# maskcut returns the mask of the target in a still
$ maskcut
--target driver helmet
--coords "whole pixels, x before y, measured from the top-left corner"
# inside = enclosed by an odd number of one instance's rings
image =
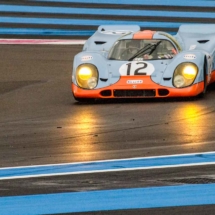
[[[140,45],[140,44],[138,40],[132,40],[125,45],[127,46],[129,53],[135,54],[136,52],[137,54],[138,49],[139,51]]]

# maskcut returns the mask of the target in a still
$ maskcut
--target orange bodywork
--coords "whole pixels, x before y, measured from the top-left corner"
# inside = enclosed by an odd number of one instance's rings
[[[71,87],[73,93],[75,97],[80,98],[119,98],[119,97],[114,96],[114,91],[117,90],[134,90],[132,91],[139,90],[153,90],[156,94],[152,96],[149,95],[145,96],[129,96],[129,98],[146,98],[144,97],[151,98],[149,97],[153,98],[172,97],[187,97],[196,96],[202,92],[203,92],[204,88],[204,83],[203,81],[193,85],[189,87],[179,89],[177,88],[165,87],[158,84],[157,84],[151,80],[150,76],[141,77],[133,76],[121,76],[120,80],[116,83],[107,87],[101,88],[100,89],[86,90],[79,87],[72,83]],[[127,81],[130,80],[141,80],[144,82],[140,84],[128,84]],[[111,95],[105,96],[103,96],[101,92],[109,90],[110,94]],[[123,95],[121,98],[128,98],[127,96],[123,97]],[[164,92],[165,90],[165,96],[164,94],[160,92]]]
[[[140,31],[136,33],[133,35],[133,39],[149,39],[147,40],[153,39],[154,32],[155,34],[156,32],[157,31],[145,30],[144,31]]]

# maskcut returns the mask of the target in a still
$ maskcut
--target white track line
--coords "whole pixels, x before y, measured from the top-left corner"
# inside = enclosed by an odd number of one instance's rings
[[[188,164],[170,165],[158,166],[142,167],[117,169],[98,170],[88,171],[67,172],[63,173],[59,173],[41,174],[30,175],[18,176],[14,176],[4,177],[0,178],[0,181],[5,180],[19,179],[30,178],[48,177],[55,176],[62,176],[71,175],[90,174],[100,173],[115,172],[129,171],[148,170],[157,169],[174,168],[185,167],[200,166],[211,165],[215,165],[215,162],[204,162],[200,163],[192,163]]]
[[[214,154],[215,152],[215,151],[210,151],[212,152],[208,152],[190,153],[181,154],[167,155],[156,156],[142,157],[129,158],[117,159],[99,160],[94,161],[76,162],[65,163],[55,164],[50,164],[38,165],[24,166],[10,167],[6,167],[0,168],[0,170],[10,169],[27,168],[47,167],[52,166],[52,167],[66,165],[71,165],[85,164],[96,163],[118,161],[127,161],[132,160],[149,159],[160,158],[177,157],[187,156],[192,155],[190,156],[201,155],[199,154],[203,155]],[[214,140],[213,142],[215,142]]]

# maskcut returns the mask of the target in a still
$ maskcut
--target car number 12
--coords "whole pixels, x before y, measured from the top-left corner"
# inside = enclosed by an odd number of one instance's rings
[[[151,75],[154,71],[154,67],[151,63],[141,62],[131,62],[129,63],[124,64],[120,67],[119,71],[122,77],[123,76],[128,76],[145,75]]]

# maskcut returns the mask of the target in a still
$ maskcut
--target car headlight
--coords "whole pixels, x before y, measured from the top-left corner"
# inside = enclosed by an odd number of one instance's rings
[[[186,63],[182,63],[178,65],[174,72],[173,79],[173,85],[177,88],[181,88],[189,86],[193,83],[198,73],[198,67],[193,63],[188,62]]]
[[[83,64],[79,66],[78,67],[76,70],[76,79],[77,83],[81,88],[88,89],[93,89],[97,86],[98,82],[98,71],[96,67],[94,65],[90,64]]]

